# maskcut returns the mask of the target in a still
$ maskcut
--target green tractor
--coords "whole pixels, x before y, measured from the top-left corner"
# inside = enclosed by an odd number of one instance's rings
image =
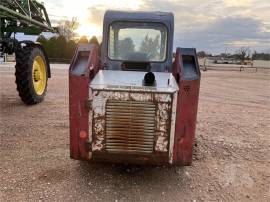
[[[27,35],[38,35],[42,32],[56,32],[56,30],[52,27],[45,8],[43,4],[38,2],[35,0],[0,0],[0,54],[11,54],[15,53],[16,59],[15,72],[17,89],[22,100],[26,104],[30,105],[39,103],[43,100],[46,93],[48,79],[51,75],[48,57],[47,56],[42,45],[31,41],[19,41],[13,37],[12,38],[13,33],[23,33]]]

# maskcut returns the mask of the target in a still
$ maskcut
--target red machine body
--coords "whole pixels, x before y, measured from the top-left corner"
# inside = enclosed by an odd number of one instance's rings
[[[70,152],[71,158],[76,159],[90,159],[89,154],[89,150],[90,150],[88,142],[89,142],[89,110],[88,106],[89,92],[89,83],[93,78],[98,71],[99,67],[98,46],[94,45],[83,44],[77,47],[76,51],[71,63],[69,71],[69,103],[70,125]]]
[[[180,90],[178,96],[177,109],[175,129],[174,150],[173,161],[175,164],[186,165],[190,165],[192,161],[192,157],[193,145],[195,135],[198,105],[200,84],[200,72],[198,63],[195,49],[188,50],[188,53],[182,53],[180,48],[177,48],[175,60],[173,64],[173,74],[177,81]],[[184,74],[185,74],[184,68],[189,68],[184,66],[184,62],[182,61],[186,58],[191,59],[191,62],[196,65],[197,72],[199,76],[192,79],[186,79]]]
[[[99,45],[85,44],[78,47],[71,63],[69,71],[69,99],[70,121],[70,152],[71,158],[82,160],[115,162],[120,163],[162,165],[190,165],[192,161],[192,151],[195,134],[200,82],[200,72],[195,49],[185,49],[177,48],[174,60],[170,68],[172,71],[158,72],[153,72],[156,77],[155,84],[149,87],[144,83],[132,86],[131,84],[119,86],[116,80],[120,80],[126,76],[127,81],[135,79],[131,77],[137,77],[141,78],[145,71],[117,71],[108,69],[106,59],[102,61],[99,54]],[[162,89],[165,85],[169,89]],[[126,119],[132,120],[129,124]],[[127,131],[124,130],[128,124]],[[141,63],[138,65],[145,65]]]

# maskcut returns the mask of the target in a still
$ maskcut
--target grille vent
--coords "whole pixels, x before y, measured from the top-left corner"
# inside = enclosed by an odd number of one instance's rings
[[[150,102],[128,101],[108,101],[106,107],[106,149],[108,152],[123,153],[152,153],[153,151],[154,140],[155,120],[155,107],[154,103]]]

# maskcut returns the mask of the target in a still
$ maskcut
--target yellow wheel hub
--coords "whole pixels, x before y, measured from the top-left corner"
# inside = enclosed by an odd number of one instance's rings
[[[44,93],[46,86],[47,78],[46,67],[45,62],[44,62],[42,57],[40,56],[36,56],[33,63],[32,74],[32,80],[34,88],[35,91],[37,95],[41,95]]]

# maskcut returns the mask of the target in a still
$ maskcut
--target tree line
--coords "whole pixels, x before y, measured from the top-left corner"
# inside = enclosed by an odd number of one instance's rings
[[[61,35],[52,37],[48,39],[47,39],[42,35],[38,37],[37,42],[41,43],[45,50],[45,51],[50,59],[50,61],[59,62],[69,62],[72,58],[73,56],[78,43],[98,43],[96,37],[92,37],[89,41],[86,36],[83,36],[78,40],[71,39],[67,40],[65,36]]]
[[[75,52],[78,43],[98,43],[98,41],[96,37],[92,37],[89,41],[86,36],[81,36],[79,39],[75,31],[79,26],[78,20],[75,18],[70,19],[72,20],[65,20],[59,21],[57,27],[58,33],[59,34],[48,39],[42,35],[41,35],[37,38],[37,42],[41,43],[44,47],[45,51],[50,59],[50,61],[57,62],[70,62]]]
[[[262,53],[255,51],[252,54],[249,47],[241,47],[237,50],[236,50],[234,54],[226,53],[222,53],[218,55],[214,55],[206,53],[205,51],[201,51],[197,52],[198,57],[202,58],[207,57],[220,57],[229,59],[242,60],[240,61],[247,60],[251,60],[249,59],[256,60],[270,60],[270,53]]]

